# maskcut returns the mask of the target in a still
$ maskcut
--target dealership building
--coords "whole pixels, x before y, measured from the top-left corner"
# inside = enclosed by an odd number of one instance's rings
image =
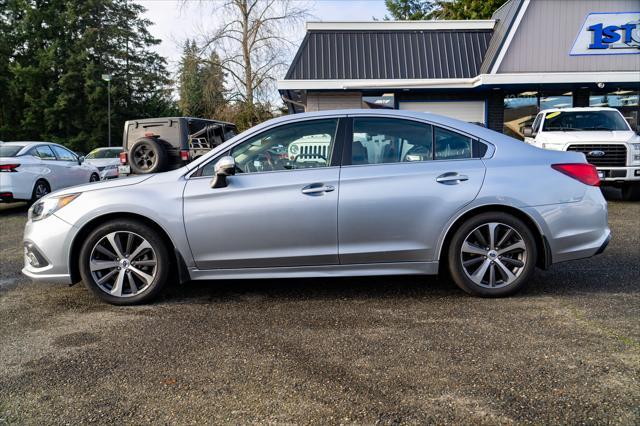
[[[278,88],[291,113],[343,108],[382,108],[427,111],[481,124],[515,137],[522,137],[522,131],[541,109],[562,107],[609,106],[619,109],[635,129],[638,125],[640,84],[640,0],[510,0],[494,13],[491,20],[436,21],[308,22],[306,34],[284,79],[278,82]]]

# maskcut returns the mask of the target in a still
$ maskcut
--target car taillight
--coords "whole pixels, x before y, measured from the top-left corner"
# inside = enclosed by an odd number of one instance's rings
[[[180,152],[180,156],[182,161],[189,161],[189,150],[181,150]]]
[[[572,163],[570,164],[553,164],[551,167],[556,170],[587,185],[594,186],[599,186],[600,182],[596,167],[592,164],[576,163]]]
[[[17,172],[17,170],[16,169],[21,165],[17,163],[13,164],[6,164],[0,165],[0,172]]]
[[[120,163],[124,165],[127,164],[127,152],[121,152],[120,151],[119,156]]]

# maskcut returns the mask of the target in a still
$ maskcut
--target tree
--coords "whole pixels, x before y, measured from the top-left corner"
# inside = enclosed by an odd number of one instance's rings
[[[182,59],[180,63],[179,76],[179,98],[178,105],[183,115],[198,117],[203,116],[203,90],[201,66],[199,55],[199,50],[196,45],[195,41],[191,41],[187,40],[184,47]]]
[[[391,16],[392,17],[385,16],[385,20],[395,19],[396,20],[423,20],[427,19],[429,13],[433,7],[433,0],[385,0],[385,5]]]
[[[507,0],[438,0],[433,11],[430,13],[429,17],[435,19],[459,20],[476,19],[489,19],[498,8],[504,4]]]
[[[160,42],[148,33],[151,22],[140,17],[144,10],[139,4],[124,0],[90,0],[79,2],[64,0],[0,0],[0,68],[0,93],[3,97],[0,127],[0,139],[40,139],[60,142],[76,150],[86,151],[94,147],[106,144],[107,126],[107,84],[101,80],[101,74],[111,74],[112,121],[114,140],[118,143],[117,131],[121,131],[124,120],[174,112],[170,83],[164,59],[151,49]],[[8,53],[9,61],[3,60]]]
[[[286,37],[286,29],[303,21],[308,15],[303,5],[296,4],[290,0],[226,0],[219,10],[224,14],[224,24],[209,34],[204,35],[202,47],[203,52],[214,50],[220,54],[218,66],[230,77],[229,100],[236,103],[242,111],[241,115],[246,124],[253,125],[264,119],[265,111],[261,104],[267,104],[273,99],[275,78],[286,69],[289,49],[293,47]]]

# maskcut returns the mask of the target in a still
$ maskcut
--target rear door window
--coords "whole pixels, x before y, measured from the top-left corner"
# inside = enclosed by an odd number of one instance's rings
[[[43,160],[55,160],[56,158],[51,148],[47,145],[42,145],[35,147],[30,151],[31,155],[33,155]]]

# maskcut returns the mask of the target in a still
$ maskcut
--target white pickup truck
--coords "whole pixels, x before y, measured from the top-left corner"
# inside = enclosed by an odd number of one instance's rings
[[[629,201],[640,200],[640,136],[632,129],[619,111],[613,108],[597,107],[550,109],[539,111],[531,127],[522,129],[526,142],[541,148],[553,150],[575,151],[584,153],[588,162],[596,166],[603,184],[614,185],[622,188],[623,199]]]

